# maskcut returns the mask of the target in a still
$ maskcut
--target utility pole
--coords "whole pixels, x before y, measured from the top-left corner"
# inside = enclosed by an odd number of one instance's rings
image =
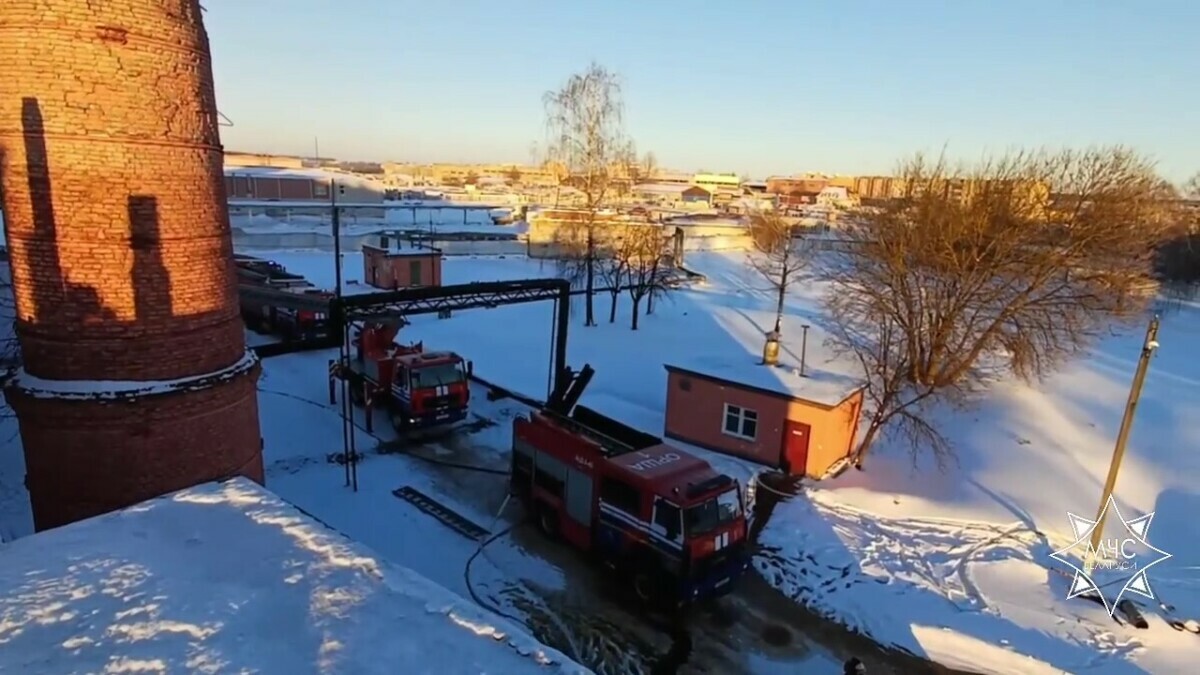
[[[802,327],[802,347],[800,367],[800,377],[806,377],[806,363],[807,341],[807,336],[810,325],[804,324]]]
[[[1102,537],[1109,499],[1113,492],[1130,433],[1135,412],[1142,391],[1150,360],[1159,345],[1157,338],[1160,322],[1159,317],[1155,314],[1148,326],[1144,343],[1127,402],[1097,514],[1096,525],[1093,530],[1089,550],[1086,556],[1084,570],[1088,575],[1093,571],[1096,561],[1096,553]]]

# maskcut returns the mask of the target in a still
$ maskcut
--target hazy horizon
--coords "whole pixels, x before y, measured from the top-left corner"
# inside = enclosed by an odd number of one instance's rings
[[[447,6],[365,0],[340,4],[309,0],[263,0],[253,3],[209,0],[205,18],[212,46],[219,108],[234,124],[221,130],[224,146],[241,151],[311,156],[318,137],[322,156],[373,161],[530,164],[545,135],[542,96],[593,60],[622,75],[629,132],[642,151],[654,151],[661,166],[682,171],[712,170],[761,177],[809,171],[859,175],[888,173],[899,159],[921,150],[966,160],[1007,149],[1118,144],[1132,146],[1157,161],[1164,178],[1181,183],[1200,168],[1200,128],[1185,123],[1200,101],[1192,82],[1198,62],[1189,34],[1200,18],[1200,6],[1180,0],[1051,4],[1022,0],[1006,3],[880,2],[802,7],[786,3],[710,5],[676,2],[545,3],[523,0],[498,3],[467,0]]]

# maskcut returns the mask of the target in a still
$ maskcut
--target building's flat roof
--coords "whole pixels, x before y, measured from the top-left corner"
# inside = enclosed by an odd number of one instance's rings
[[[698,355],[682,362],[664,363],[665,369],[757,390],[763,392],[806,401],[833,408],[864,386],[862,380],[848,375],[812,367],[806,368],[806,376],[800,376],[798,365],[781,360],[778,366],[760,365],[761,358],[747,353],[724,356],[712,355]]]
[[[675,193],[682,193],[686,191],[695,189],[710,192],[707,188],[698,185],[688,184],[660,183],[646,183],[634,186],[633,190],[636,192],[641,192],[662,193],[666,194]]]
[[[174,672],[249,672],[285,675],[319,672],[442,675],[453,673],[586,673],[585,669],[536,641],[518,626],[478,607],[408,569],[393,565],[246,479],[193,487],[119,511],[17,540],[0,547],[0,672],[27,673]]]
[[[455,202],[447,200],[383,200],[375,202],[360,202],[339,200],[336,205],[341,208],[426,209],[487,210],[498,208],[494,205],[474,202]],[[285,200],[244,199],[234,198],[227,199],[230,207],[292,208],[330,208],[331,204],[327,197],[302,200],[293,199]]]

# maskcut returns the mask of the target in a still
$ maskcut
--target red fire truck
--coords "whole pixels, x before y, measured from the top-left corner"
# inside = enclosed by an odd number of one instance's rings
[[[739,485],[733,478],[716,472],[706,461],[582,406],[576,406],[569,416],[543,409],[515,419],[510,491],[521,500],[547,535],[557,537],[596,557],[630,578],[635,595],[644,602],[682,604],[725,594],[748,567],[747,522]]]
[[[347,361],[332,364],[331,376],[349,380],[352,401],[370,408],[381,407],[389,411],[393,425],[399,432],[448,424],[463,420],[467,416],[469,399],[468,365],[458,354],[448,351],[425,351],[422,343],[406,346],[395,345],[394,340],[402,321],[371,321],[362,326],[353,339],[354,352]]]
[[[288,340],[319,339],[329,336],[329,320],[323,306],[327,306],[333,294],[317,288],[301,275],[292,273],[276,262],[244,255],[235,254],[239,284],[239,297],[242,315],[247,327],[254,331],[277,334]]]

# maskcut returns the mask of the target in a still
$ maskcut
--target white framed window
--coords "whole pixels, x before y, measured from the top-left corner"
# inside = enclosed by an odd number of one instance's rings
[[[725,434],[747,440],[755,440],[757,433],[758,416],[756,411],[730,404],[725,404],[722,430]]]

